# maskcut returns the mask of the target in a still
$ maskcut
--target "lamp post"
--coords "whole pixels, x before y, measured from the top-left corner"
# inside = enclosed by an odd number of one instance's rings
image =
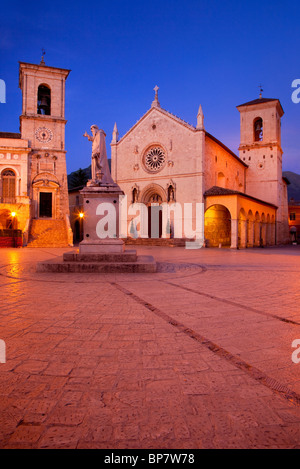
[[[15,219],[17,214],[15,214],[17,213],[13,211],[11,212],[12,222],[12,227],[13,247],[16,247],[15,232],[14,228],[15,226]]]
[[[80,242],[82,240],[83,226],[84,213],[82,212],[80,212],[79,215],[79,238]]]

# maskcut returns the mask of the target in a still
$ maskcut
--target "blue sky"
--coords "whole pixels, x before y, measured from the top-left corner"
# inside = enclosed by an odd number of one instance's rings
[[[258,97],[260,83],[264,89],[263,97],[279,98],[285,112],[282,122],[283,169],[300,173],[300,105],[292,102],[292,81],[300,77],[299,51],[300,39],[300,4],[295,1],[225,1],[180,0],[125,1],[117,0],[86,2],[62,1],[40,2],[18,0],[12,3],[1,2],[0,39],[0,79],[5,80],[7,88],[7,103],[0,105],[0,131],[18,132],[21,109],[21,92],[18,87],[18,61],[39,63],[43,47],[46,51],[46,65],[71,69],[66,88],[66,117],[68,121],[66,131],[67,167],[69,172],[90,165],[90,143],[82,135],[94,123],[106,131],[108,156],[113,127],[116,120],[121,137],[150,108],[154,95],[153,89],[156,84],[160,87],[159,98],[161,106],[195,126],[200,102],[204,112],[206,129],[237,154],[239,143],[239,113],[235,106]]]

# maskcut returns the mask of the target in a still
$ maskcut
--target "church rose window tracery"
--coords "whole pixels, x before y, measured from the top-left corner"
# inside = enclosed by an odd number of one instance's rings
[[[166,159],[165,153],[163,149],[159,146],[155,146],[155,147],[150,148],[146,153],[144,157],[144,164],[147,170],[151,172],[157,172],[162,169],[165,163]]]

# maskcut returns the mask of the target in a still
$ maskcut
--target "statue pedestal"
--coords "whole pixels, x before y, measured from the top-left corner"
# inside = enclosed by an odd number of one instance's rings
[[[156,263],[152,256],[138,256],[135,250],[125,250],[125,244],[123,240],[119,238],[119,196],[124,194],[117,184],[103,184],[90,181],[90,184],[82,190],[84,211],[84,239],[79,245],[79,251],[68,252],[63,254],[62,258],[56,258],[52,260],[41,262],[37,264],[37,272],[42,273],[96,273],[100,274],[119,273],[155,273],[157,269]],[[108,225],[113,229],[109,231],[110,236],[105,236],[105,230]]]
[[[90,137],[85,133],[88,138],[93,141],[92,164],[92,178],[81,192],[83,196],[84,227],[84,239],[79,245],[79,252],[64,253],[63,257],[37,263],[37,272],[58,273],[155,273],[158,266],[152,256],[137,256],[135,251],[125,251],[125,243],[120,237],[119,224],[120,210],[120,196],[124,196],[124,192],[120,188],[112,179],[110,174],[107,160],[105,144],[105,132],[94,125],[91,129],[94,137]]]
[[[123,240],[119,238],[119,197],[125,194],[116,183],[102,184],[91,181],[81,192],[83,196],[84,222],[84,236],[83,240],[79,245],[79,254],[121,253],[124,252],[125,246]]]

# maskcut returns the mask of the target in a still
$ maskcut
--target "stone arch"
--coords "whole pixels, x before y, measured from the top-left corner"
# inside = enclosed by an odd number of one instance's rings
[[[161,198],[162,202],[167,202],[167,195],[165,190],[159,185],[155,183],[151,183],[144,189],[141,195],[141,202],[147,205],[151,203],[151,199],[154,195],[158,195]]]
[[[143,191],[141,195],[141,202],[148,207],[148,238],[162,238],[162,210],[161,203],[167,203],[167,195],[165,190],[159,185],[155,183],[151,183]]]
[[[7,209],[2,209],[4,210],[0,210],[0,230],[15,229],[19,228],[18,227],[18,223],[17,216],[12,216],[12,212],[11,211]]]
[[[44,172],[39,174],[34,178],[32,182],[33,194],[32,202],[33,218],[52,218],[54,219],[59,218],[59,213],[60,185],[57,178],[54,174]]]
[[[253,132],[254,140],[255,142],[262,141],[263,139],[263,119],[260,117],[256,117],[253,122]]]
[[[219,204],[215,204],[208,207],[205,213],[205,239],[209,247],[219,247],[220,245],[223,247],[230,247],[231,243],[231,214],[229,210],[223,205]]]
[[[38,86],[37,95],[37,114],[46,115],[51,115],[51,89],[49,85],[44,83],[43,83]]]

